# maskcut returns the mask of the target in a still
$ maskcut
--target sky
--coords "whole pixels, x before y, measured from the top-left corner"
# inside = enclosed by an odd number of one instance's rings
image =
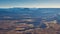
[[[0,0],[0,8],[9,8],[16,7],[29,8],[60,8],[60,0]]]

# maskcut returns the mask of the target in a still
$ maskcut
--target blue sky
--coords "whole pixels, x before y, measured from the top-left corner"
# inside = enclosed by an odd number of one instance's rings
[[[26,8],[24,7],[31,8],[60,8],[60,4],[59,6],[60,2],[60,0],[0,0],[0,8],[6,8],[17,7],[21,7]]]

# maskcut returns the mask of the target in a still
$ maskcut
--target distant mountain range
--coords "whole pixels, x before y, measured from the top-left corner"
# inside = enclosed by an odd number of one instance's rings
[[[0,7],[0,20],[18,20],[23,19],[21,20],[28,19],[32,19],[36,21],[31,24],[35,24],[35,26],[40,24],[40,21],[44,19],[48,21],[57,20],[58,23],[60,23],[60,8],[12,8],[4,9],[6,8],[1,9]],[[46,24],[42,24],[43,27],[47,27],[43,25],[45,25]],[[29,24],[29,23],[28,22],[28,24]]]
[[[15,18],[19,19],[17,18],[22,18],[26,17],[29,18],[27,17],[36,18],[40,18],[47,19],[57,17],[57,15],[60,15],[60,8],[14,8],[2,9],[0,7],[0,18],[4,16],[8,17],[6,16],[13,17],[15,20]]]

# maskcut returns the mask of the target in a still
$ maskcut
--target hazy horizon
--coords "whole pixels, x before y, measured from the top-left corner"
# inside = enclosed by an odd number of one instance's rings
[[[0,0],[0,8],[11,8],[16,7],[29,8],[60,8],[60,4],[59,6],[60,2],[59,3],[60,0]]]

